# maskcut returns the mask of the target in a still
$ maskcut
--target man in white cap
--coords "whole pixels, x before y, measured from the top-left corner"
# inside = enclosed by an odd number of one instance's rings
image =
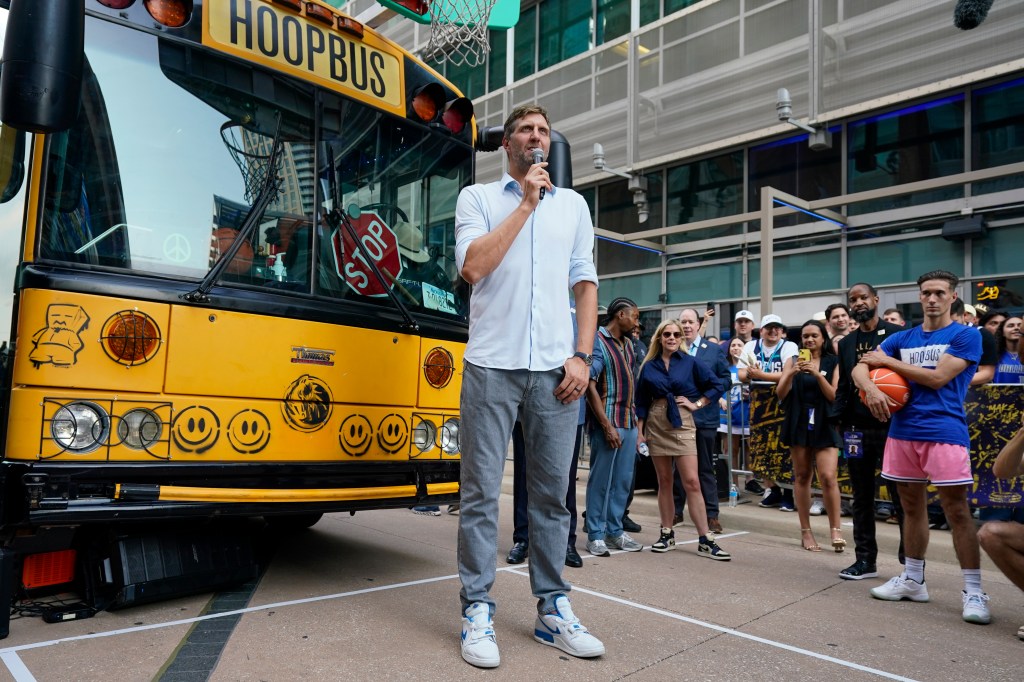
[[[746,342],[737,365],[740,381],[756,381],[778,383],[782,376],[784,365],[799,353],[796,343],[782,339],[785,328],[780,316],[772,314],[762,316],[760,327],[760,339]],[[765,507],[778,507],[782,511],[795,511],[790,490],[782,491],[773,480],[765,479],[766,490],[760,506]]]
[[[734,323],[734,338],[740,338],[746,344],[752,340],[755,320],[753,314],[748,310],[741,310],[735,314]],[[724,351],[728,354],[728,347],[732,338],[723,340],[720,344]]]

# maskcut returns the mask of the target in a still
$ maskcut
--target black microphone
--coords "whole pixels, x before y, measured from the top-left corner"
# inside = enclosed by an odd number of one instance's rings
[[[533,163],[536,164],[542,163],[544,160],[544,153],[542,149],[538,148],[534,148],[532,152]],[[543,199],[545,195],[545,188],[541,186],[539,194],[539,199]]]
[[[989,10],[993,4],[993,0],[958,0],[954,12],[954,25],[961,30],[969,30],[974,28],[981,24],[987,16]]]

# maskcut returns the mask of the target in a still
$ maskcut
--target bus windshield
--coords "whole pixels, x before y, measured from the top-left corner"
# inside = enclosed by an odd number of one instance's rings
[[[75,127],[51,137],[37,252],[40,260],[192,281],[200,281],[235,241],[269,170],[267,162],[276,134],[281,142],[277,194],[220,278],[220,284],[392,306],[385,286],[393,289],[411,310],[463,319],[466,304],[454,264],[454,216],[457,193],[472,177],[472,150],[446,133],[381,112],[373,107],[195,46],[89,18],[86,29],[86,59],[82,107]],[[358,250],[347,230],[329,218],[333,209],[346,210],[364,247]]]

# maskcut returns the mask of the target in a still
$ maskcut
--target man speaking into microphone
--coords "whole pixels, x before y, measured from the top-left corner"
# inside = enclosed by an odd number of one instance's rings
[[[473,286],[461,392],[461,511],[459,519],[458,566],[461,581],[462,657],[476,667],[496,667],[501,663],[494,624],[495,602],[489,591],[495,582],[499,500],[503,470],[513,426],[518,417],[524,429],[531,587],[537,603],[534,640],[578,657],[602,656],[606,648],[576,618],[569,600],[570,584],[562,577],[569,530],[569,515],[565,503],[581,398],[587,390],[597,319],[597,277],[592,255],[594,232],[588,205],[576,191],[553,186],[544,160],[550,151],[551,131],[546,111],[535,104],[516,107],[505,122],[502,144],[508,159],[508,170],[498,182],[468,186],[459,195],[455,217],[456,263],[462,277]],[[569,290],[574,291],[578,338],[574,341]]]

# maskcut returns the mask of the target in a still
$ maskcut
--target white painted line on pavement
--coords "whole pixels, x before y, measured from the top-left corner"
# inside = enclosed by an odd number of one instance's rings
[[[368,594],[372,593],[457,579],[459,575],[453,574],[338,593],[278,602],[178,620],[73,636],[0,648],[0,658],[17,682],[34,682],[35,679],[16,653],[21,651],[47,647],[69,642],[110,637],[144,631],[191,624],[212,619]],[[821,654],[683,616],[580,587],[574,585],[573,590],[718,631],[790,651],[892,679],[908,682],[915,682],[907,678]],[[528,577],[530,575],[518,566],[497,568],[497,572],[506,572]],[[722,538],[745,535],[746,531],[716,536]],[[691,544],[698,541],[694,539],[681,542],[676,544]],[[626,553],[618,549],[613,554]],[[586,558],[594,558],[588,554]]]
[[[643,610],[684,622],[792,652],[886,678],[906,682],[916,682],[913,678],[909,678],[841,659],[761,637],[726,627],[691,618],[643,604],[574,585],[572,590],[624,605]],[[509,572],[529,578],[529,574],[519,570],[511,570]]]
[[[12,676],[16,682],[36,682],[36,678],[31,673],[17,654],[13,651],[6,651],[0,654],[0,658],[7,667]]]

